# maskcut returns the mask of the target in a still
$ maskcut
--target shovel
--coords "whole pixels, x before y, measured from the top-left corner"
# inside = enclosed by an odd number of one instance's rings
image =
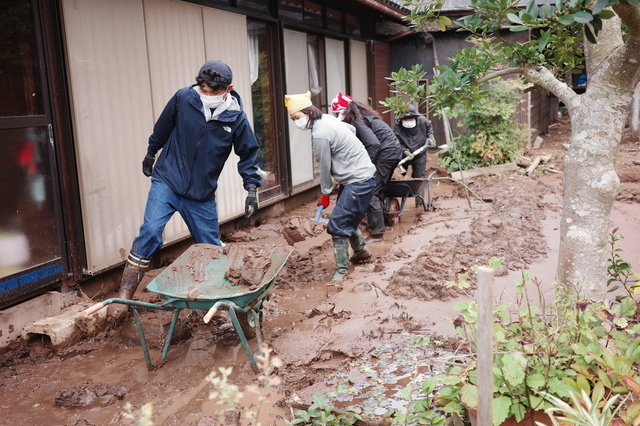
[[[407,171],[403,166],[406,162],[410,161],[420,154],[424,152],[427,148],[431,146],[435,146],[433,139],[429,138],[422,147],[418,148],[409,155],[405,157],[400,161],[396,167],[396,171],[400,173],[403,177]]]
[[[329,221],[329,219],[327,218],[323,218],[322,216],[322,212],[324,208],[325,207],[321,205],[319,206],[318,206],[315,218],[315,222],[318,223],[328,223]]]

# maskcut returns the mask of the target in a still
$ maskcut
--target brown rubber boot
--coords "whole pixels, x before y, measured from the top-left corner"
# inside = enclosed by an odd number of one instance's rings
[[[146,269],[139,265],[134,265],[128,260],[125,267],[122,278],[119,291],[118,298],[123,299],[132,299],[133,296],[144,274]],[[107,306],[107,317],[116,320],[122,319],[128,310],[128,305],[117,303],[112,303]]]
[[[352,248],[355,254],[349,259],[351,263],[357,264],[368,261],[371,257],[371,253],[366,249],[366,243],[364,237],[358,228],[355,233],[351,236],[349,240]]]

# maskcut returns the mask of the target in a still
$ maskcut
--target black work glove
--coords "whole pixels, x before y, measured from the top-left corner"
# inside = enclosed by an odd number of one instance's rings
[[[250,218],[258,209],[258,205],[257,192],[256,188],[249,188],[247,196],[245,203],[245,213],[247,218]]]
[[[148,177],[152,176],[154,161],[155,163],[155,156],[150,156],[152,155],[147,154],[144,159],[142,163],[142,170],[144,175]]]

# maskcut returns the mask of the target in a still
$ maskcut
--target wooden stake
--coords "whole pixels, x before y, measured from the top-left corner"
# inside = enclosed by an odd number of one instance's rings
[[[493,373],[493,302],[492,297],[493,275],[493,269],[484,266],[480,266],[477,271],[478,277],[478,288],[476,294],[476,298],[478,306],[477,329],[477,353],[478,359],[477,363],[478,377],[478,421],[477,426],[492,426]]]

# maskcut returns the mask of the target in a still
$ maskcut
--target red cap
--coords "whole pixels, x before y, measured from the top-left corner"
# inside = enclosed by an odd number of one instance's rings
[[[340,112],[346,109],[346,108],[353,99],[349,96],[339,92],[334,98],[332,102],[332,108],[333,112]]]

